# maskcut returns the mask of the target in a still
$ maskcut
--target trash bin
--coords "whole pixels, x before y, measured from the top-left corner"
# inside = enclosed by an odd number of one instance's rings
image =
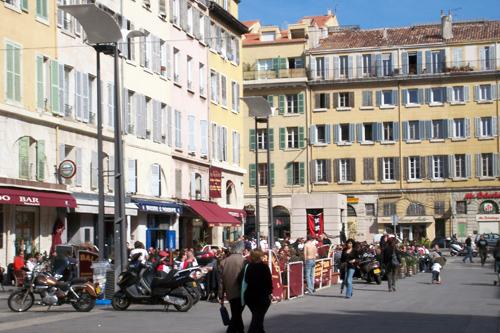
[[[106,275],[109,270],[111,270],[111,266],[109,262],[107,261],[99,261],[92,263],[91,267],[93,271],[93,282],[99,284],[98,300],[105,298],[104,296],[105,296],[104,292],[106,288]]]

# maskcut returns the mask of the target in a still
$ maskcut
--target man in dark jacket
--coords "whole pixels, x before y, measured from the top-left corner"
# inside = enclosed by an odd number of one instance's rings
[[[484,235],[480,235],[480,237],[478,241],[476,243],[481,260],[481,266],[484,266],[487,256],[487,248],[488,244],[484,237]]]
[[[244,241],[238,241],[232,245],[230,251],[231,253],[228,257],[221,261],[220,266],[221,273],[220,274],[221,280],[219,284],[219,295],[220,303],[224,304],[224,297],[229,301],[231,310],[231,319],[226,333],[244,333],[244,326],[242,318],[243,307],[241,297],[241,281],[239,280],[240,274],[244,266],[245,259],[242,255],[244,248]]]

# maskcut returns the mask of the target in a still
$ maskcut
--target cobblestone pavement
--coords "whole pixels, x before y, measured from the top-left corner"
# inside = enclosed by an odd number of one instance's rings
[[[496,276],[493,272],[491,260],[484,268],[479,263],[463,264],[459,258],[450,258],[442,273],[443,285],[432,285],[430,274],[422,273],[398,281],[398,292],[388,293],[386,285],[366,284],[360,281],[355,281],[353,299],[344,299],[340,294],[339,285],[318,292],[314,295],[276,304],[271,307],[266,320],[266,332],[273,332],[395,332],[456,333],[465,332],[500,333],[500,288],[492,285]],[[217,304],[201,302],[187,313],[164,312],[162,306],[133,306],[125,312],[115,312],[109,307],[98,307],[93,312],[83,314],[74,312],[71,307],[53,308],[47,312],[45,307],[37,307],[24,314],[11,313],[8,309],[6,303],[7,292],[0,292],[0,332],[8,331],[12,333],[31,332],[41,333],[46,332],[100,332],[104,333],[119,332],[171,332],[175,333],[202,332],[213,333],[226,331],[221,324]],[[244,318],[247,326],[251,315],[246,309]]]

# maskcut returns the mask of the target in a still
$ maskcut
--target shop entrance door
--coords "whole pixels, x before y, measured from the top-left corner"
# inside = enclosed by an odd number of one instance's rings
[[[15,236],[15,249],[16,255],[20,249],[24,250],[25,254],[32,254],[34,250],[35,246],[35,223],[36,215],[35,211],[31,210],[16,210]],[[40,249],[37,250],[40,251]]]
[[[443,219],[436,219],[435,222],[435,234],[436,238],[439,237],[445,237],[446,230],[445,225],[445,220]]]
[[[409,225],[410,226],[400,226],[400,238],[403,240],[407,240],[412,241],[413,239],[413,226]]]

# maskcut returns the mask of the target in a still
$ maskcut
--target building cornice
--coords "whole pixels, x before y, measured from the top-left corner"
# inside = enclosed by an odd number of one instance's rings
[[[241,22],[222,7],[213,1],[208,2],[209,13],[218,19],[230,28],[235,32],[241,35],[245,34],[249,32],[247,27]]]

